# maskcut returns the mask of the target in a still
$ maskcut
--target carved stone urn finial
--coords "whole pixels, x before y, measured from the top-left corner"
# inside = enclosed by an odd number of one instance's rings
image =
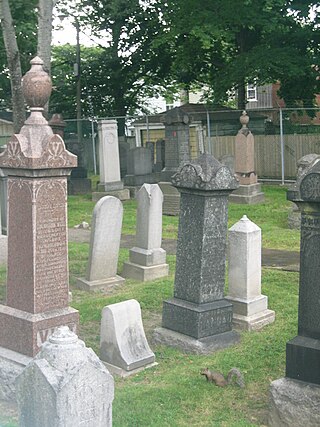
[[[31,111],[43,111],[45,105],[48,101],[51,93],[52,87],[51,79],[47,72],[44,71],[43,66],[44,62],[37,56],[30,61],[31,65],[31,69],[24,75],[22,82],[22,88],[24,97],[27,104],[30,107]]]
[[[249,123],[249,116],[248,116],[246,111],[244,110],[242,113],[241,117],[240,115],[240,122],[242,126],[242,128],[247,128],[247,124]]]

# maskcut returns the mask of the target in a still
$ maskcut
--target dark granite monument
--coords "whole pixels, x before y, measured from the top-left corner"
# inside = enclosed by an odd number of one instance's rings
[[[154,339],[158,342],[183,348],[188,351],[204,353],[231,345],[238,340],[238,336],[232,329],[232,304],[224,299],[227,224],[228,214],[228,197],[231,192],[238,187],[238,182],[227,167],[218,162],[215,158],[207,154],[203,154],[197,160],[183,164],[178,171],[172,178],[173,186],[177,188],[181,194],[180,215],[177,250],[175,283],[174,288],[174,298],[164,302],[163,309],[162,328],[155,330]]]
[[[320,273],[320,162],[316,162],[302,172],[297,181],[288,191],[287,198],[298,206],[301,213],[300,279],[299,288],[298,329],[298,335],[287,343],[286,350],[286,378],[274,381],[271,386],[271,410],[270,415],[271,425],[278,425],[279,419],[286,417],[287,425],[320,425],[320,411],[315,402],[320,403],[320,311],[319,307],[320,295],[319,277]],[[305,420],[315,420],[311,424]]]

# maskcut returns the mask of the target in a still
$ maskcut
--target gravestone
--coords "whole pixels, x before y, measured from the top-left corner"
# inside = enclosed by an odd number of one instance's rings
[[[100,180],[98,187],[98,192],[94,192],[92,196],[93,201],[97,201],[102,197],[109,195],[119,198],[121,200],[126,200],[130,198],[128,189],[124,189],[123,182],[121,181],[120,170],[119,148],[118,137],[118,129],[116,120],[102,120],[98,122],[99,145],[99,158]]]
[[[72,170],[71,174],[68,179],[68,194],[74,195],[75,194],[84,194],[91,193],[91,180],[87,178],[87,169],[85,166],[83,148],[79,142],[78,138],[74,139],[70,138],[66,143],[67,149],[72,153],[76,155],[78,159],[78,166]],[[52,115],[49,124],[52,129],[54,134],[58,134],[62,138],[64,138],[64,132],[66,125],[61,114],[56,113]],[[82,145],[84,142],[82,139]]]
[[[274,311],[268,309],[268,298],[261,294],[261,229],[244,215],[238,222],[229,229],[229,257],[228,264],[229,272],[228,276],[229,282],[229,295],[225,298],[233,304],[233,323],[236,328],[247,330],[257,330],[274,321],[275,317]]]
[[[152,172],[152,153],[149,148],[139,147],[128,150],[127,165],[127,174],[124,179],[124,183],[126,186],[139,187],[145,183],[155,183],[156,179]]]
[[[242,204],[256,204],[264,201],[264,195],[261,190],[261,184],[258,183],[258,179],[255,170],[254,138],[247,126],[249,122],[249,117],[244,110],[239,120],[242,126],[242,127],[238,132],[235,142],[235,172],[240,184],[238,189],[230,196],[230,202]]]
[[[124,277],[133,278],[140,281],[147,281],[156,279],[160,277],[167,276],[169,271],[169,267],[166,263],[166,251],[161,248],[162,234],[162,210],[163,196],[158,184],[144,184],[138,192],[137,197],[138,202],[137,215],[136,240],[135,247],[130,249],[129,262],[125,262],[122,274]]]
[[[105,196],[97,202],[94,209],[92,219],[90,247],[88,265],[86,278],[77,279],[75,286],[82,290],[91,291],[107,290],[123,283],[124,279],[116,274],[117,270],[118,259],[120,246],[123,209],[121,201],[117,198],[110,196]]]
[[[51,91],[51,80],[47,73],[43,71],[43,61],[37,57],[31,61],[32,68],[23,78],[23,93],[31,112],[19,134],[13,135],[9,141],[6,149],[0,156],[0,166],[8,177],[8,257],[6,305],[0,305],[0,376],[7,379],[0,384],[2,394],[6,394],[4,382],[8,381],[9,395],[14,376],[12,372],[21,368],[27,359],[36,355],[42,344],[53,332],[56,327],[65,324],[76,332],[79,320],[78,312],[69,306],[69,284],[67,238],[67,176],[77,164],[76,156],[68,152],[61,137],[53,134],[52,130],[43,116],[43,108],[49,98]],[[12,369],[5,374],[4,369],[10,363]]]
[[[112,403],[114,396],[114,380],[104,365],[90,348],[86,348],[84,343],[67,327],[63,326],[58,328],[43,345],[39,353],[24,370],[16,380],[18,405],[19,409],[19,426],[26,427],[102,427],[112,426]]]
[[[166,112],[164,119],[165,129],[165,166],[161,173],[161,181],[158,183],[164,196],[163,211],[165,215],[179,215],[180,197],[180,193],[171,185],[171,178],[177,171],[180,165],[190,161],[190,141],[189,128],[190,120],[189,115],[176,108],[174,108]]]
[[[100,342],[100,357],[105,363],[108,369],[114,374],[124,377],[128,376],[148,367],[156,365],[155,360],[155,356],[148,344],[144,331],[142,321],[140,305],[137,301],[132,299],[104,307],[102,311]]]
[[[185,350],[200,353],[205,353],[229,346],[236,342],[240,336],[232,330],[232,304],[224,299],[227,225],[228,213],[228,196],[238,185],[237,181],[228,168],[219,163],[213,156],[204,153],[195,161],[182,165],[179,170],[172,178],[173,185],[179,189],[181,197],[174,291],[174,298],[163,302],[162,328],[156,329],[154,333],[154,338],[156,342],[162,343],[179,347]]]
[[[300,273],[299,288],[298,323],[298,335],[287,343],[286,350],[286,377],[275,381],[271,385],[270,425],[275,426],[279,419],[286,423],[285,425],[299,426],[304,425],[320,425],[320,412],[319,408],[320,394],[320,314],[319,306],[320,296],[319,278],[320,274],[320,219],[320,162],[318,161],[303,172],[293,186],[288,189],[287,198],[298,206],[301,213]],[[308,418],[313,420],[313,424],[306,422]]]

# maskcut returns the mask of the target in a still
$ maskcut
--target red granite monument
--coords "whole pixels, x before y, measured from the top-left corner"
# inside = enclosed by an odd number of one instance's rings
[[[6,149],[0,156],[0,166],[8,176],[8,250],[7,295],[6,305],[0,305],[0,347],[31,357],[35,356],[43,343],[58,325],[67,325],[76,333],[79,320],[79,313],[68,305],[68,293],[69,289],[68,276],[67,225],[67,177],[77,164],[77,157],[66,150],[64,142],[60,136],[53,133],[42,113],[51,92],[51,79],[43,69],[43,61],[37,56],[31,62],[32,66],[23,79],[23,92],[31,113],[18,135],[13,135],[7,145]]]

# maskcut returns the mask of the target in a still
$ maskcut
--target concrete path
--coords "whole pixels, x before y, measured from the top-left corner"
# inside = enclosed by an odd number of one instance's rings
[[[288,271],[299,271],[300,253],[295,251],[290,251],[262,248],[262,265],[268,267],[277,268]],[[90,230],[82,229],[73,229],[69,229],[69,241],[82,243],[90,241]],[[176,239],[163,239],[162,247],[166,250],[168,254],[176,254]],[[130,248],[134,246],[135,240],[135,235],[122,235],[121,242],[121,247],[126,248]]]

